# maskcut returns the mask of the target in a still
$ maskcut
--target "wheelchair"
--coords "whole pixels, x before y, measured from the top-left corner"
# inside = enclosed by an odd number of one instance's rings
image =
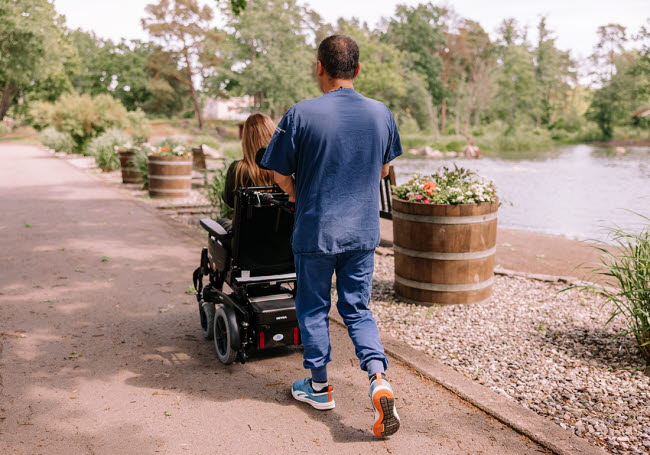
[[[236,361],[244,363],[252,353],[283,346],[300,345],[301,341],[295,306],[296,275],[290,241],[294,223],[293,204],[288,201],[288,195],[277,186],[239,188],[235,193],[235,207],[231,233],[227,232],[218,222],[208,218],[200,219],[200,225],[208,232],[208,245],[202,249],[200,265],[192,274],[198,305],[202,335],[207,340],[213,340],[218,359],[224,364],[229,365]],[[203,287],[203,279],[207,275],[208,283]],[[227,293],[224,289],[225,284],[232,291]]]

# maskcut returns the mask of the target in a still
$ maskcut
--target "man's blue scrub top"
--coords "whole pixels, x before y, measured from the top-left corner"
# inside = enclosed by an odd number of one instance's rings
[[[403,153],[400,138],[392,113],[385,104],[365,97],[353,90],[342,88],[325,94],[318,98],[302,101],[290,108],[281,120],[262,160],[264,166],[284,175],[295,174],[296,200],[296,215],[292,243],[294,254],[335,254],[348,251],[373,249],[379,245],[380,237],[379,218],[381,167]]]

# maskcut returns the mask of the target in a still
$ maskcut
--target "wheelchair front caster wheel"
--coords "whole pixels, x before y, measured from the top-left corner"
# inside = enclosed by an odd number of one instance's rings
[[[217,356],[222,363],[226,365],[232,364],[237,359],[237,351],[232,348],[233,344],[233,338],[238,339],[238,328],[232,323],[231,319],[224,308],[224,304],[216,306],[214,317],[214,337],[215,349]]]
[[[205,302],[203,304],[199,303],[200,322],[202,333],[204,339],[209,340],[213,339],[214,334],[215,308],[215,303]]]

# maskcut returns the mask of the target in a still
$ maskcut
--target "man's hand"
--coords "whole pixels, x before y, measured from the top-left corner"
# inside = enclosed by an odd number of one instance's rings
[[[274,177],[275,181],[280,187],[284,191],[289,195],[289,202],[295,202],[296,199],[294,182],[292,176],[286,176],[274,171]]]

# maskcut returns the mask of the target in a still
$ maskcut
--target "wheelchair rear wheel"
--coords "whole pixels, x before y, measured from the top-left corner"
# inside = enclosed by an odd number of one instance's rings
[[[214,333],[214,326],[215,304],[210,302],[199,303],[200,322],[202,333],[204,339],[209,340],[213,339]]]
[[[222,363],[226,365],[230,365],[236,360],[237,352],[233,347],[234,341],[239,339],[239,330],[235,323],[233,323],[232,317],[226,309],[224,304],[216,305],[214,316],[214,337],[215,349],[217,356]]]

